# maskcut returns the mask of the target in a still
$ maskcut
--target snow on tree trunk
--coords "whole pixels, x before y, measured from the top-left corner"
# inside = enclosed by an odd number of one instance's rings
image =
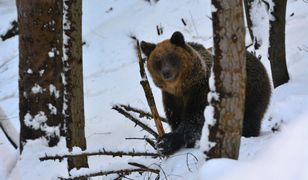
[[[245,32],[242,1],[240,0],[232,0],[228,1],[222,0],[212,0],[212,4],[213,8],[212,12],[214,39],[214,62],[213,66],[214,78],[212,84],[216,84],[214,88],[212,86],[211,90],[215,89],[218,96],[212,96],[210,104],[213,108],[208,108],[204,115],[207,115],[208,109],[212,109],[214,121],[217,121],[213,125],[209,124],[209,135],[208,140],[215,143],[213,147],[209,148],[209,151],[205,151],[208,158],[219,158],[224,157],[236,159],[238,158],[243,119],[244,115],[244,109],[245,87],[246,76],[245,45]]]
[[[60,135],[63,135],[63,124],[64,124],[62,111],[63,105],[63,86],[61,73],[63,73],[62,52],[62,39],[63,31],[62,24],[63,2],[58,0],[50,0],[46,1],[34,0],[17,0],[18,18],[20,35],[19,40],[19,105],[20,111],[19,115],[21,128],[20,133],[20,151],[22,151],[28,139],[36,139],[41,137],[45,137],[49,146],[54,146],[58,143]]]
[[[272,74],[273,83],[275,88],[289,81],[289,75],[286,63],[285,37],[285,20],[286,12],[287,0],[272,0],[274,4],[274,7],[272,12],[271,13],[272,17],[270,19],[270,28],[268,56],[270,61]]]
[[[78,147],[82,150],[86,150],[86,143],[84,127],[85,127],[84,103],[83,90],[83,80],[82,57],[82,1],[78,0],[64,0],[64,19],[63,23],[64,27],[64,33],[63,60],[65,73],[64,76],[65,77],[64,110],[65,121],[67,126],[67,131],[66,136],[68,151],[72,151],[74,147]],[[79,169],[82,167],[88,167],[87,156],[82,156],[80,157],[74,157],[68,158],[68,170],[75,168]]]

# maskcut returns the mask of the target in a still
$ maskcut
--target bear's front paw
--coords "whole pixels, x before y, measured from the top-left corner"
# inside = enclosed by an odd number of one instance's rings
[[[166,155],[170,155],[172,154],[178,150],[182,147],[183,147],[185,143],[184,142],[184,135],[179,133],[168,133],[160,137],[159,137],[156,145],[157,149],[161,154]]]

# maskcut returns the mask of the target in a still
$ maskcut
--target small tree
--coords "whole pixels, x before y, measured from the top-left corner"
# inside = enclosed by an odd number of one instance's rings
[[[60,135],[64,135],[63,126],[64,123],[62,111],[63,107],[63,86],[61,74],[63,74],[62,51],[62,36],[63,32],[62,27],[62,22],[63,2],[58,0],[26,0],[16,0],[19,26],[20,35],[19,40],[19,105],[20,111],[19,115],[20,119],[20,151],[22,152],[23,148],[28,140],[43,137],[47,139],[49,146],[57,145]]]
[[[214,44],[214,61],[213,68],[216,92],[219,94],[219,99],[213,97],[211,104],[214,108],[214,119],[216,119],[216,123],[212,126],[209,127],[210,132],[208,141],[215,142],[215,146],[211,148],[207,154],[208,158],[217,158],[224,157],[238,159],[242,126],[244,114],[245,83],[246,79],[245,45],[245,31],[242,1],[240,0],[231,0],[227,1],[223,0],[212,0],[212,6],[216,8],[212,13],[213,22]]]
[[[273,0],[274,6],[273,10],[271,13],[272,17],[270,18],[270,22],[269,43],[268,56],[270,61],[272,74],[273,83],[275,88],[289,81],[289,75],[286,63],[285,39],[285,20],[286,12],[287,0]]]

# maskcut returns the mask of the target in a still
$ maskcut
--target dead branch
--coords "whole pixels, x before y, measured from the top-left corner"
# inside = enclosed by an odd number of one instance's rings
[[[145,138],[146,142],[152,146],[156,151],[157,149],[154,141],[148,138]]]
[[[143,138],[124,138],[127,140],[145,140],[148,144],[152,146],[154,150],[155,149],[156,150],[155,142],[149,138],[145,137]]]
[[[130,114],[124,110],[124,109],[117,105],[116,105],[111,108],[115,110],[126,117],[135,123],[139,126],[144,130],[153,135],[156,139],[158,138],[158,134],[152,129],[145,124],[141,122],[141,121],[134,117]]]
[[[157,171],[156,175],[157,174],[158,175],[155,179],[159,180],[157,179],[159,179],[159,175],[160,171],[159,169],[153,169],[146,166],[142,164],[134,162],[128,162],[129,165],[134,166],[138,168],[146,170],[150,172],[153,172],[153,170]]]
[[[143,110],[133,107],[129,106],[131,105],[126,105],[120,104],[119,106],[123,107],[126,111],[130,111],[136,113],[138,113],[140,118],[143,118],[144,117],[148,119],[153,119],[153,115],[149,112],[147,112]],[[167,122],[166,118],[160,117],[160,118],[162,122],[166,122],[167,124]]]
[[[160,155],[156,153],[138,152],[134,151],[134,150],[129,152],[117,151],[107,151],[103,148],[104,149],[97,151],[99,152],[84,152],[77,154],[73,154],[57,155],[49,155],[45,154],[45,156],[39,158],[40,161],[51,160],[62,160],[65,158],[73,157],[88,156],[92,156],[103,155],[115,157],[118,156],[118,157],[127,156],[133,156],[131,157],[140,156],[148,156],[154,158],[160,157]]]
[[[3,41],[4,41],[15,36],[19,34],[19,30],[17,21],[15,20],[11,22],[11,26],[4,34],[0,36],[2,40]]]
[[[8,118],[6,114],[0,106],[0,130],[1,128],[3,132],[7,139],[16,150],[18,147],[19,137],[17,132],[9,118]]]
[[[136,40],[137,56],[138,54],[140,73],[141,79],[140,84],[142,85],[147,101],[154,119],[155,123],[159,136],[161,136],[165,134],[161,121],[160,117],[158,113],[153,95],[148,81],[144,66],[144,62],[142,58],[141,51],[140,47],[139,40]]]
[[[67,178],[59,177],[60,180],[77,180],[77,179],[93,177],[98,176],[107,176],[113,174],[118,174],[120,178],[121,177],[124,177],[122,176],[128,175],[135,172],[141,173],[141,174],[145,172],[149,172],[157,174],[159,174],[159,170],[155,169],[147,168],[148,169],[138,168],[136,169],[123,169],[119,170],[103,171],[98,172],[94,173],[84,174],[86,175],[77,176],[69,178]]]

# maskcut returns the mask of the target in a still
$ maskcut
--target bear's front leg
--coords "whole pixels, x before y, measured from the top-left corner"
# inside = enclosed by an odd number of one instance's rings
[[[174,131],[176,132],[167,133],[163,135],[164,136],[158,138],[156,146],[158,151],[162,154],[165,155],[170,155],[174,153],[180,149],[181,148],[185,146],[184,132],[178,132]]]

